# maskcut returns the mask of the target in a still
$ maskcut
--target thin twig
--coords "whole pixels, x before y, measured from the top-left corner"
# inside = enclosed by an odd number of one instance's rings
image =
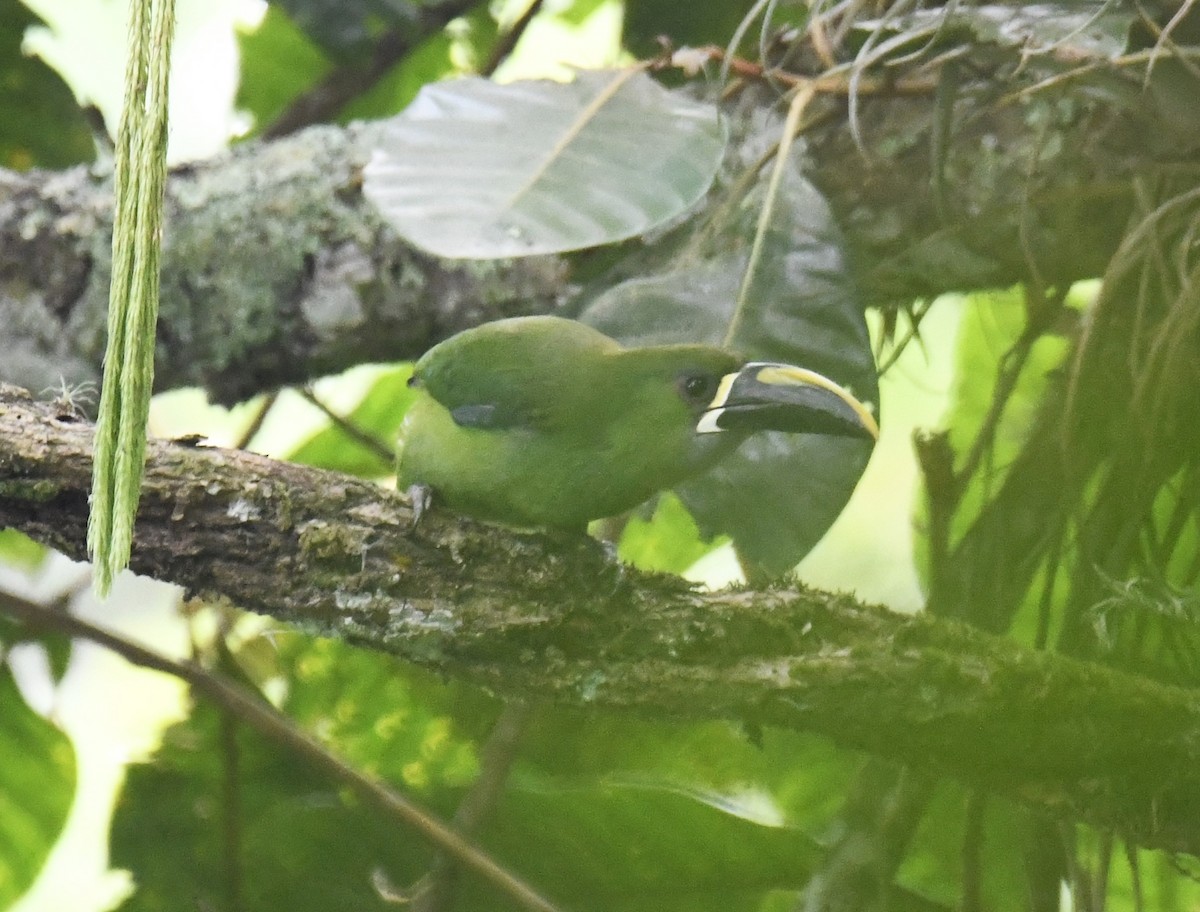
[[[1072,69],[1057,73],[1034,84],[1007,94],[999,98],[993,105],[997,109],[1006,105],[1021,101],[1032,95],[1096,71],[1106,69],[1114,71],[1129,67],[1152,63],[1155,53],[1151,50],[1142,50],[1122,55],[1118,57],[1089,62]],[[1200,49],[1188,47],[1179,47],[1172,57],[1186,66],[1192,61],[1200,59]]]
[[[995,436],[1009,400],[1016,390],[1018,381],[1035,344],[1041,336],[1040,332],[1028,326],[1011,348],[1001,359],[1001,368],[996,379],[992,398],[978,432],[960,468],[956,473],[956,486],[959,493],[963,492],[986,456],[991,452]]]
[[[527,909],[543,912],[561,912],[560,908],[424,808],[387,785],[351,766],[260,698],[192,662],[177,662],[59,610],[35,603],[0,590],[0,612],[38,628],[52,630],[94,642],[117,653],[134,664],[176,677],[264,736],[276,742],[381,809],[398,823],[416,830],[442,850],[498,887]]]
[[[311,387],[305,386],[299,390],[300,395],[308,402],[322,412],[332,423],[349,436],[385,461],[389,463],[394,459],[395,453],[393,449],[387,446],[377,438],[358,427],[342,415],[339,415],[317,397]]]
[[[231,912],[240,912],[244,907],[242,901],[242,838],[241,823],[243,818],[240,752],[237,737],[237,717],[231,711],[223,710],[220,714],[220,734],[222,777],[222,840],[226,902]]]
[[[923,303],[919,302],[907,311],[909,318],[909,328],[903,337],[893,343],[886,356],[882,356],[882,348],[876,357],[878,362],[877,374],[881,377],[894,366],[907,348],[909,344],[920,339],[920,325],[922,321],[932,308],[933,301]]]
[[[314,86],[297,98],[262,131],[262,138],[276,138],[293,133],[304,127],[329,121],[348,103],[374,87],[388,72],[425,39],[445,28],[448,23],[469,11],[475,4],[475,0],[455,0],[444,3],[420,7],[420,21],[415,25],[393,28],[381,35],[371,48],[365,66],[361,62],[361,54],[355,63],[336,67],[328,73]]]
[[[986,795],[977,791],[968,795],[966,809],[965,830],[962,841],[962,880],[959,912],[980,912],[984,907],[982,896],[983,884],[985,829]]]
[[[716,46],[706,46],[698,50],[713,59],[721,61],[731,73],[745,78],[764,81],[773,80],[791,87],[808,86],[817,94],[846,96],[851,92],[851,79],[842,73],[849,72],[849,65],[843,65],[818,76],[808,77],[776,68],[769,68],[743,58],[730,56],[722,49]],[[920,96],[933,94],[937,90],[938,80],[932,78],[888,79],[863,77],[855,88],[858,95],[909,96]]]
[[[509,29],[504,32],[499,38],[484,66],[480,71],[480,75],[491,77],[498,68],[511,54],[532,21],[540,11],[544,4],[544,0],[532,0],[528,7]]]
[[[481,752],[480,773],[460,804],[453,819],[453,825],[459,834],[467,838],[474,836],[491,812],[502,793],[521,741],[533,716],[533,705],[522,701],[506,702]],[[460,867],[455,859],[442,851],[435,858],[430,870],[410,891],[413,912],[444,912],[454,907],[454,896]]]
[[[1143,912],[1143,892],[1139,859],[1138,854],[1138,847],[1128,839],[1123,839],[1122,841],[1129,870],[1133,912]]]
[[[268,414],[278,399],[280,390],[276,389],[267,394],[259,404],[257,412],[252,420],[235,443],[234,448],[243,450],[248,448],[261,429]]]
[[[775,164],[769,179],[753,242],[750,251],[734,311],[722,342],[723,347],[730,347],[736,339],[750,296],[751,289],[757,276],[758,265],[783,178],[789,163],[789,155],[793,141],[799,129],[803,112],[814,96],[811,86],[802,85],[792,99],[779,143]]]

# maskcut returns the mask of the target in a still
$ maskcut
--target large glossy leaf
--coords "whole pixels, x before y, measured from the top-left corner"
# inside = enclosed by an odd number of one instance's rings
[[[810,832],[821,832],[841,808],[843,792],[857,765],[847,754],[820,737],[776,729],[760,730],[721,721],[695,722],[638,719],[555,706],[541,711],[521,742],[521,760],[548,780],[573,782],[600,781],[683,783],[711,792],[742,797],[750,804],[757,795],[761,804],[782,819],[801,821]]]
[[[750,358],[791,363],[814,369],[852,389],[862,401],[878,402],[877,378],[864,317],[846,267],[841,236],[822,197],[801,175],[797,163],[789,161],[739,329],[730,346]],[[704,476],[680,486],[676,491],[695,517],[703,536],[731,535],[741,556],[773,576],[793,567],[818,540],[844,506],[869,457],[871,446],[863,441],[810,435],[760,434]],[[731,320],[748,258],[743,249],[701,261],[691,260],[665,274],[630,280],[599,296],[579,317],[627,345],[643,345],[677,341],[721,343]],[[731,228],[732,243],[749,244],[757,209],[746,207],[749,217]]]
[[[568,251],[633,237],[680,215],[708,190],[723,152],[725,136],[714,107],[664,89],[640,71],[581,71],[572,83],[533,81],[501,85],[475,78],[430,85],[389,126],[365,174],[364,192],[396,230],[412,243],[442,257],[495,258]]]
[[[75,761],[73,749],[67,737],[56,727],[33,711],[22,698],[8,669],[0,665],[0,908],[7,908],[33,883],[63,827],[75,792]]]
[[[378,908],[370,886],[371,865],[388,865],[396,855],[377,821],[348,804],[327,781],[242,726],[222,735],[220,715],[210,706],[200,703],[187,721],[171,728],[152,763],[131,766],[115,813],[111,841],[112,864],[131,870],[137,888],[121,909],[134,910],[257,908],[319,909]],[[238,890],[239,864],[246,873],[243,890]]]
[[[756,909],[767,890],[801,888],[815,868],[820,851],[813,838],[797,828],[753,820],[753,809],[717,793],[650,783],[598,782],[583,786],[557,785],[525,777],[526,783],[509,791],[486,836],[514,863],[521,862],[526,874],[571,908],[597,910],[655,909],[697,912]]]
[[[172,731],[154,764],[132,768],[117,815],[113,841],[113,862],[133,871],[138,889],[122,908],[129,910],[172,910],[197,907],[228,908],[235,903],[236,875],[227,862],[230,836],[235,832],[242,874],[239,900],[247,908],[285,908],[299,912],[386,908],[373,885],[377,871],[398,888],[409,887],[427,870],[431,855],[424,841],[381,817],[243,729],[237,734],[238,805],[230,805],[216,718],[208,708],[200,708],[197,717]],[[768,889],[802,885],[817,851],[812,838],[793,828],[765,825],[731,812],[716,795],[658,786],[625,784],[555,785],[526,778],[526,785],[509,788],[480,839],[499,859],[572,909],[647,909],[728,912],[754,909]],[[491,886],[468,879],[456,909],[494,912],[514,907]],[[447,816],[462,793],[456,790],[427,794],[424,799]]]
[[[423,841],[359,804],[244,730],[238,733],[239,807],[223,804],[228,795],[214,717],[203,708],[198,718],[173,731],[155,764],[132,769],[113,837],[114,863],[132,869],[139,888],[123,908],[130,910],[171,910],[209,904],[226,908],[235,895],[224,840],[236,831],[243,869],[241,899],[246,907],[333,911],[349,908],[385,908],[372,883],[378,871],[399,888],[410,886],[427,870],[431,854]],[[522,775],[523,783],[509,787],[480,839],[500,860],[572,909],[751,912],[771,888],[799,888],[813,869],[818,850],[812,838],[796,828],[762,823],[747,817],[719,794],[650,784],[623,783],[557,784]],[[491,886],[469,878],[462,886],[459,909],[493,912],[515,907]],[[463,793],[456,790],[426,794],[425,799],[447,816]]]

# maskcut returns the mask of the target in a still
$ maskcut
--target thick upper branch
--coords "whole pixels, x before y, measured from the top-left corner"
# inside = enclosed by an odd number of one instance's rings
[[[956,624],[894,614],[841,597],[791,586],[763,592],[701,593],[669,579],[614,566],[589,539],[565,540],[486,527],[435,512],[414,529],[408,505],[400,496],[358,480],[243,453],[152,442],[136,539],[133,569],[210,596],[395,654],[507,693],[545,695],[564,702],[681,716],[722,717],[821,731],[845,745],[930,768],[1044,807],[1112,826],[1147,845],[1200,852],[1200,695],[1024,648]],[[92,428],[9,387],[0,387],[0,527],[13,526],[75,557],[83,557]]]
[[[275,142],[242,146],[227,155],[173,172],[167,190],[156,384],[160,389],[199,384],[223,402],[240,401],[258,392],[367,362],[414,358],[444,336],[492,318],[551,309],[561,292],[564,266],[552,257],[500,263],[448,264],[414,250],[381,223],[361,194],[361,172],[373,149],[376,126],[367,124],[347,128],[317,127]],[[37,390],[60,382],[97,381],[104,349],[111,239],[111,179],[79,166],[61,174],[0,172],[0,378]]]
[[[855,131],[848,129],[850,88],[820,94],[805,134],[810,176],[827,196],[844,232],[857,283],[869,305],[893,305],[946,291],[1003,286],[1026,280],[1053,286],[1101,274],[1134,213],[1134,184],[1147,179],[1195,180],[1194,151],[1178,137],[1184,126],[1141,83],[1142,70],[1096,61],[1091,80],[1121,86],[1121,103],[1077,80],[1022,96],[1019,91],[1068,66],[1052,54],[1026,59],[1020,49],[971,40],[915,57],[901,48],[904,65],[885,69],[889,77],[856,89]],[[549,310],[568,297],[579,260],[549,257],[503,263],[448,263],[417,253],[383,226],[361,194],[361,170],[374,147],[377,124],[357,124],[348,128],[316,127],[277,141],[244,144],[230,153],[174,172],[169,185],[157,380],[160,388],[200,384],[225,402],[363,362],[413,357],[453,331],[498,316]],[[58,381],[96,380],[102,355],[110,238],[111,184],[104,174],[80,167],[60,174],[0,172],[0,380],[39,390]],[[729,115],[740,146],[729,159],[748,167],[778,136],[780,124],[761,114],[778,96],[766,91],[745,94]],[[703,213],[671,233],[647,242],[634,268],[641,275],[677,264],[681,235],[703,224]],[[629,275],[632,259],[623,255],[607,273],[589,260],[586,281],[595,290]],[[928,91],[891,91],[888,86],[911,70]]]

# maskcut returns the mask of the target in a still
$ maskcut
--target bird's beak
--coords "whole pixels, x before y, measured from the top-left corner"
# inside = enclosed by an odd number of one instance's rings
[[[879,439],[878,424],[870,409],[837,383],[811,370],[778,363],[754,362],[722,378],[715,396],[702,415],[696,427],[696,433],[712,433],[726,430],[745,431],[772,430]]]

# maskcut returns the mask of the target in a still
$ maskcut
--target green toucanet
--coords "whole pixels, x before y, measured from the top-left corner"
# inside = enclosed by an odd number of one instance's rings
[[[815,372],[789,365],[747,361],[731,353],[701,344],[628,348],[580,323],[547,315],[501,320],[464,331],[434,347],[417,362],[410,385],[419,390],[399,432],[398,485],[420,494],[429,492],[456,512],[523,527],[579,527],[590,520],[618,514],[702,471],[731,452],[754,431],[769,430],[876,438],[879,430],[871,412],[845,389]]]

